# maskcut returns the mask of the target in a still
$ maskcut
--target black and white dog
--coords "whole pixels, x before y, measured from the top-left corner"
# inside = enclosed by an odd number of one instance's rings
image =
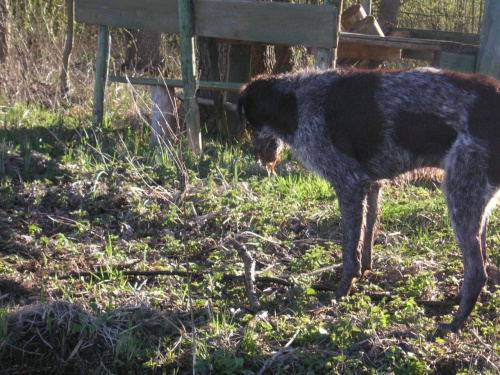
[[[337,295],[342,296],[349,292],[353,283],[372,267],[371,253],[378,210],[380,180],[389,179],[412,169],[423,167],[439,167],[445,170],[443,187],[455,236],[463,256],[464,277],[459,308],[451,323],[442,328],[456,330],[462,326],[474,307],[479,295],[487,280],[485,239],[489,213],[500,185],[500,82],[488,76],[456,73],[427,68],[399,71],[313,71],[256,78],[240,93],[237,113],[246,117],[256,153],[274,153],[269,147],[289,146],[306,166],[330,182],[336,191],[343,221],[343,272]]]

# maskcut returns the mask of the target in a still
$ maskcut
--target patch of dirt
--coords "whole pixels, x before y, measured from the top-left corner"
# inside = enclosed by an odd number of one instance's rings
[[[20,277],[10,276],[0,276],[0,298],[5,301],[9,301],[22,306],[30,303],[40,298],[40,287],[36,284],[21,280],[20,281]]]

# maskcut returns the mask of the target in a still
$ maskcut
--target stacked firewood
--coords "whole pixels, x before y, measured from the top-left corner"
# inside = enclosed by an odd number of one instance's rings
[[[342,66],[354,66],[357,68],[377,68],[385,61],[392,61],[401,59],[401,50],[397,48],[380,48],[376,46],[364,46],[343,42],[340,37],[337,65]],[[388,22],[379,23],[375,17],[371,15],[367,15],[363,7],[359,4],[349,8],[342,13],[341,20],[342,31],[351,33],[371,35],[375,35],[383,37],[389,34],[393,25]]]

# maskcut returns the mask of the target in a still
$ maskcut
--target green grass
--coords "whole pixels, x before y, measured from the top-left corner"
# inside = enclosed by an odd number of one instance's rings
[[[78,373],[190,374],[256,374],[275,353],[280,354],[265,366],[270,374],[355,374],[498,373],[500,350],[498,324],[500,303],[499,250],[499,215],[493,212],[488,239],[491,281],[462,333],[438,336],[436,323],[450,320],[457,307],[427,303],[431,301],[449,301],[460,285],[463,270],[440,190],[431,182],[384,186],[372,274],[357,283],[351,296],[339,299],[310,287],[314,285],[335,286],[341,278],[341,220],[334,191],[323,180],[303,170],[289,153],[271,178],[257,166],[248,143],[229,145],[205,139],[204,154],[197,159],[185,151],[183,157],[189,180],[185,201],[179,200],[177,161],[179,155],[165,148],[150,148],[148,128],[127,107],[127,98],[116,98],[103,128],[92,128],[87,107],[51,111],[20,103],[4,109],[0,129],[0,373],[12,374],[34,368],[41,373],[63,372],[69,368]],[[289,276],[290,287],[267,282],[257,283],[259,296],[267,317],[251,314],[243,281],[224,279],[224,275],[242,275],[244,264],[228,240],[235,236],[256,258],[258,276]],[[184,275],[131,276],[124,273],[131,271],[170,271],[196,273],[189,281]],[[77,272],[91,272],[94,277],[77,277]]]

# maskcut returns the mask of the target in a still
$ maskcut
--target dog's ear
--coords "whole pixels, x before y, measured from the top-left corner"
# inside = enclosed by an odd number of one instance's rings
[[[254,131],[266,126],[283,135],[288,135],[295,132],[298,120],[297,117],[298,108],[297,101],[295,94],[292,90],[286,91],[286,83],[282,81],[279,77],[262,77],[254,80],[242,91],[239,97],[237,110],[240,121],[244,117],[247,121],[247,125]]]

